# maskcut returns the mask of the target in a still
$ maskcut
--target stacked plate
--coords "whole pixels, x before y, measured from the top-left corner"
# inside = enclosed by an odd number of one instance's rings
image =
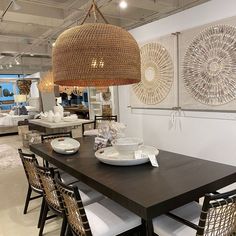
[[[141,139],[137,138],[122,138],[112,141],[112,147],[102,148],[95,152],[95,155],[99,161],[100,161],[107,164],[119,166],[128,166],[139,165],[144,163],[149,162],[149,155],[153,155],[158,156],[159,152],[155,147],[143,145],[142,146],[143,142]],[[136,153],[140,153],[137,156]]]

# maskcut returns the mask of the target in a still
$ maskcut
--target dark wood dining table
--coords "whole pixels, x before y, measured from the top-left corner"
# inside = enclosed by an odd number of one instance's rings
[[[136,166],[121,167],[104,164],[97,160],[94,153],[94,137],[84,137],[78,139],[81,145],[79,150],[76,154],[67,155],[59,154],[53,151],[50,144],[35,144],[30,146],[30,150],[44,159],[87,184],[131,211],[135,213],[142,218],[146,228],[146,235],[152,235],[153,228],[152,223],[153,218],[166,213],[174,209],[197,199],[203,196],[207,193],[214,192],[219,189],[236,182],[236,167],[196,158],[161,150],[157,158],[159,164],[158,168],[154,167],[149,163]]]

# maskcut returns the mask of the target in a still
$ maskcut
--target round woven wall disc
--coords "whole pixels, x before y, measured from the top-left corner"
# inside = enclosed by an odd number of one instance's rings
[[[186,89],[191,95],[195,99],[199,102],[208,105],[220,105],[228,103],[236,98],[236,46],[236,28],[228,25],[216,25],[207,28],[196,36],[188,47],[184,57],[183,68],[183,78]]]
[[[173,63],[171,58],[168,52],[165,47],[164,47],[158,43],[151,43],[144,45],[141,49],[141,82],[137,84],[132,85],[133,90],[136,95],[141,102],[148,105],[152,105],[160,103],[167,96],[170,91],[173,81]]]

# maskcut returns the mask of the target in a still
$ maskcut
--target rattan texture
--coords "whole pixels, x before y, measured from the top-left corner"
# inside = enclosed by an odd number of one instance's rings
[[[19,153],[25,172],[26,176],[31,187],[39,191],[42,190],[41,186],[40,181],[37,174],[36,168],[35,164],[36,166],[38,163],[36,157],[35,158],[34,154],[28,154],[26,157],[20,150]]]
[[[70,187],[65,187],[60,184],[57,183],[57,187],[60,192],[62,201],[65,211],[67,218],[67,220],[71,228],[76,235],[81,236],[90,236],[92,235],[88,221],[79,192],[78,193],[78,189],[75,196],[75,190],[70,189]]]
[[[137,43],[131,34],[122,28],[112,25],[100,23],[88,23],[68,29],[61,34],[57,39],[53,48],[53,53],[52,58],[54,78],[55,84],[67,86],[106,86],[130,84],[139,82],[141,78],[141,72],[140,51]]]
[[[40,80],[38,86],[38,90],[39,88],[40,92],[49,93],[54,91],[54,76],[52,71],[48,71],[46,75],[42,78]]]
[[[38,176],[39,176],[41,187],[43,190],[45,199],[48,205],[55,210],[59,212],[62,212],[63,210],[60,204],[60,196],[58,191],[56,185],[53,174],[52,175],[52,170],[51,170],[47,168],[40,167],[36,167]]]
[[[220,200],[216,200],[209,202],[209,206],[207,211],[202,211],[199,226],[200,230],[198,230],[197,236],[231,236],[236,235],[236,195],[226,199]],[[203,231],[200,234],[199,231]],[[200,225],[205,225],[201,227],[200,226]]]

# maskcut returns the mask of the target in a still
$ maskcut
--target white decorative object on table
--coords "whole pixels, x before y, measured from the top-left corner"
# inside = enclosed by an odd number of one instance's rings
[[[54,151],[63,154],[72,154],[78,151],[80,146],[80,143],[76,140],[72,138],[64,137],[66,138],[57,138],[51,141],[51,145]]]
[[[63,117],[63,121],[68,122],[72,122],[78,120],[78,118],[76,114],[71,115],[66,117]]]
[[[48,113],[48,114],[47,118],[48,122],[54,122],[54,113],[50,110]]]
[[[113,121],[105,121],[100,124],[99,123],[98,132],[99,136],[100,136],[109,140],[110,141],[114,140],[116,138],[120,137],[124,137],[124,129],[127,127],[122,123],[121,123]]]
[[[111,142],[112,145],[119,153],[124,154],[128,154],[132,153],[137,150],[138,150],[139,146],[143,144],[143,140],[139,138],[131,137],[127,137],[123,138],[120,138],[116,139]]]
[[[104,163],[117,166],[130,166],[143,164],[149,162],[149,156],[156,156],[160,153],[159,152],[155,147],[143,145],[138,148],[138,151],[141,151],[141,154],[138,158],[133,151],[133,153],[126,154],[120,153],[113,147],[109,147],[100,149],[95,152],[95,155],[98,160]]]
[[[61,121],[62,119],[61,114],[58,112],[56,112],[54,116],[54,122],[57,123]]]
[[[57,106],[54,106],[54,113],[60,112],[59,113],[60,115],[63,119],[64,114],[64,110],[63,105],[62,107],[59,103]]]

